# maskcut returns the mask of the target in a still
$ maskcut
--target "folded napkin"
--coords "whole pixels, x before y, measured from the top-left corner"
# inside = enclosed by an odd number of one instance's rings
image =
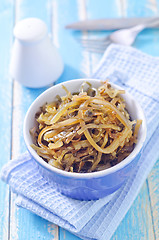
[[[133,48],[116,45],[111,45],[106,51],[100,63],[92,77],[104,80],[108,78],[113,82],[121,86],[132,94],[140,103],[145,112],[147,123],[147,136],[143,154],[138,163],[132,175],[127,181],[125,185],[121,187],[118,191],[104,198],[94,201],[80,201],[69,198],[63,195],[58,192],[46,182],[40,174],[37,167],[29,153],[25,153],[15,160],[10,161],[7,165],[4,166],[1,172],[1,179],[10,185],[11,189],[18,194],[16,202],[18,206],[23,207],[44,218],[70,231],[81,238],[88,240],[92,239],[97,240],[109,240],[132,204],[145,180],[153,166],[155,162],[159,157],[159,106],[159,83],[158,79],[159,73],[159,58],[155,58],[147,55]]]

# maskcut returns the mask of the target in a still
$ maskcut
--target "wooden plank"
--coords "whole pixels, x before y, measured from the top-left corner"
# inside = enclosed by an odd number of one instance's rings
[[[65,69],[63,74],[60,79],[55,83],[57,83],[69,80],[70,79],[79,78],[90,75],[90,54],[84,51],[80,47],[76,39],[82,37],[82,36],[86,37],[88,33],[84,32],[82,34],[79,32],[75,32],[68,30],[64,29],[64,26],[68,23],[80,20],[82,20],[86,19],[86,14],[85,1],[83,0],[73,1],[75,0],[67,1],[60,0],[57,0],[53,1],[53,10],[56,6],[56,13],[58,25],[59,25],[58,30],[56,34],[56,38],[59,40],[55,42],[56,45],[61,47],[59,49],[61,53],[63,59],[65,63]],[[60,240],[69,239],[69,240],[73,239],[75,240],[80,239],[77,237],[65,230],[61,228],[60,227],[59,237],[60,235]]]
[[[136,239],[159,239],[159,232],[158,228],[159,224],[159,207],[158,200],[159,196],[158,187],[158,182],[159,164],[156,164],[148,180],[149,185],[149,189],[147,187],[147,183],[145,183],[139,195],[117,230],[112,239],[124,239],[129,239],[127,240]],[[129,1],[128,3],[125,1],[117,1],[119,11],[118,15],[121,16],[144,16],[142,15],[148,16],[153,15],[157,12],[156,10],[157,4],[153,1],[149,1],[149,6],[146,1],[141,1],[135,2]],[[155,56],[158,54],[158,44],[155,44],[158,36],[158,30],[146,30],[139,35],[138,39],[134,45],[136,47],[142,50]],[[98,57],[94,55],[90,58],[92,58],[92,69],[94,64],[95,67],[100,58],[99,54]],[[62,235],[64,239],[70,239],[71,234],[63,230],[63,235]],[[90,18],[93,18],[90,13],[92,13],[88,7]],[[146,44],[143,44],[143,41],[141,42],[142,39],[146,40]],[[149,192],[150,190],[150,201],[149,199]],[[153,7],[150,7],[152,3]],[[99,5],[96,7],[99,8]],[[151,205],[150,203],[151,199]],[[100,11],[99,11],[102,16]]]
[[[149,191],[147,187],[147,183],[145,183],[141,190],[139,195],[132,206],[122,222],[114,236],[114,239],[120,239],[122,238],[122,234],[124,233],[125,239],[130,239],[128,240],[135,239],[155,239],[153,225],[153,219],[151,213],[151,206],[149,196]],[[135,1],[127,0],[129,1],[125,1],[125,6],[123,9],[123,14],[121,11],[121,15],[126,16],[132,17],[137,16],[153,16],[153,13],[148,9],[147,5],[147,1],[143,0],[139,1]],[[133,45],[135,47],[143,51],[148,53],[152,46],[154,38],[154,34],[155,30],[145,30],[139,34],[136,40]],[[149,38],[149,44],[142,44],[145,43],[145,38]]]
[[[123,235],[125,240],[126,239],[154,239],[151,214],[151,210],[150,205],[146,183],[142,189],[142,191],[138,197],[130,210],[120,225],[120,226],[112,238],[113,239],[123,239]],[[108,2],[104,2],[101,4],[97,4],[96,1],[92,1],[87,1],[87,15],[90,18],[114,17],[125,16],[127,15],[127,2],[125,1]],[[91,71],[93,71],[99,61],[101,57],[101,55],[97,54],[91,54],[90,62],[89,65],[91,65]],[[75,239],[78,237],[73,237],[72,234],[64,230],[60,231],[60,239]],[[98,35],[102,36],[103,33],[96,33],[92,32],[94,33],[89,33],[89,35],[93,36],[98,34]],[[148,228],[145,226],[149,226]],[[113,5],[116,4],[116,6]]]
[[[145,182],[138,196],[134,202],[132,206],[121,223],[120,224],[117,230],[114,234],[112,238],[112,240],[118,240],[123,239],[123,235],[124,236],[124,240],[151,240],[155,239],[153,230],[151,212],[151,208],[148,195],[149,195],[146,182]]]
[[[138,197],[135,201],[131,208],[120,225],[112,238],[113,239],[123,239],[123,235],[125,239],[154,239],[153,224],[151,213],[151,207],[149,199],[148,191],[146,183],[145,183]],[[106,6],[104,7],[103,3],[97,6],[96,8],[94,7],[96,3],[95,1],[87,1],[91,4],[88,5],[89,17],[93,19],[93,18],[108,17],[128,17],[141,16],[145,15],[146,16],[153,15],[153,13],[148,10],[146,1],[136,1],[116,0],[118,1],[113,1],[112,5],[113,7],[108,7],[108,3],[106,1]],[[95,68],[101,56],[100,54],[92,54],[91,57],[92,62],[91,64],[93,70]],[[137,43],[134,44],[136,47],[143,50],[143,46],[139,42],[140,38]],[[149,45],[147,49],[146,46],[144,50],[148,52]],[[108,13],[102,10],[109,9]],[[111,33],[109,32],[104,32],[104,34]],[[98,12],[100,13],[100,16],[98,16]],[[149,35],[152,34],[150,30]],[[96,11],[97,7],[99,12]],[[142,36],[143,32],[141,35]],[[113,12],[112,9],[113,8]]]
[[[154,56],[158,56],[159,46],[158,41],[159,33],[158,29],[146,29],[140,33],[137,37],[136,40],[133,45],[134,46],[142,51]],[[151,16],[155,16],[158,12],[158,7],[157,2],[159,2],[158,0],[147,0],[133,1],[133,3],[129,0],[127,6],[128,4],[127,12],[128,16],[132,17],[135,16],[141,16],[146,17]]]
[[[101,56],[91,55],[80,49],[75,37],[81,37],[80,33],[75,33],[64,29],[64,25],[70,22],[88,17],[119,16],[120,14],[124,16],[142,15],[142,10],[147,16],[150,12],[153,15],[156,10],[155,0],[150,0],[146,3],[143,1],[133,1],[118,0],[111,3],[106,1],[99,5],[95,0],[87,1],[87,6],[84,1],[75,1],[73,0],[69,1],[55,0],[46,2],[42,0],[36,2],[23,0],[25,1],[17,1],[17,12],[16,10],[17,19],[34,16],[39,17],[46,21],[50,30],[53,29],[53,40],[55,44],[59,49],[66,64],[64,74],[56,83],[74,78],[90,75],[99,60]],[[126,239],[154,239],[152,222],[154,222],[155,235],[158,237],[158,206],[157,199],[159,195],[156,189],[157,184],[156,177],[158,173],[158,165],[154,170],[154,174],[150,175],[149,182],[149,190],[145,184],[140,194],[113,237],[113,239],[123,239],[123,234]],[[18,209],[15,205],[15,196],[12,194],[11,209],[11,239],[53,239],[58,239],[58,228],[54,225],[22,209]],[[13,157],[24,151],[25,147],[22,134],[22,125],[25,114],[30,104],[44,89],[36,90],[32,90],[24,88],[17,83],[14,83],[14,93],[13,132]],[[154,55],[158,55],[158,45],[156,44],[158,35],[158,31],[154,29],[151,33],[143,32],[136,41],[135,46],[145,51]],[[7,84],[3,82],[1,86],[5,88],[4,94],[0,98],[4,103],[4,96],[7,92],[9,96],[9,103],[3,105],[10,107],[5,111],[5,116],[11,116],[10,112],[11,96],[11,83],[8,89]],[[80,239],[64,230],[60,230],[60,239]],[[9,122],[11,118],[6,121],[7,117],[3,122],[7,128],[4,135],[8,141],[9,139],[6,133],[10,134]],[[7,150],[2,150],[4,158],[9,160],[9,154],[10,144],[8,148],[5,144]],[[1,50],[1,54],[4,50],[4,56],[9,56],[8,51],[9,47]],[[4,239],[8,239],[7,226],[4,230]],[[152,43],[148,46],[141,41],[146,39]],[[0,201],[5,202],[4,196],[2,193]],[[148,196],[148,189],[150,192],[151,206]],[[2,183],[2,192],[5,192],[4,188]],[[2,66],[7,63],[3,60]],[[92,34],[82,33],[86,36]],[[4,27],[4,18],[2,22]],[[8,215],[4,216],[6,220]],[[8,199],[7,193],[5,198]],[[152,210],[153,220],[151,217]],[[50,23],[51,17],[53,21]],[[139,225],[139,229],[135,228]],[[106,5],[106,8],[102,7]],[[12,17],[10,23],[12,23]],[[7,91],[9,88],[9,94]]]
[[[118,9],[122,6],[121,5],[119,0],[115,1],[104,1],[100,4],[97,4],[96,0],[88,0],[87,3],[87,15],[88,19],[92,19],[107,18],[116,18],[120,16],[121,14],[118,12],[122,11]],[[95,70],[103,54],[104,53],[91,53],[90,57],[91,73],[92,74]],[[99,32],[93,31],[95,32],[89,32],[89,36],[93,38],[96,37],[104,37],[110,34],[113,31],[103,31]]]
[[[122,224],[123,226],[125,221],[131,223],[132,227],[135,220],[136,223],[136,228],[131,230],[130,228],[127,235],[127,239],[157,239],[154,232],[154,220],[152,208],[151,203],[149,197],[149,190],[147,187],[147,183],[145,183],[138,197],[135,202],[118,229],[118,235],[121,230],[121,234],[122,232]],[[135,47],[145,52],[155,56],[159,49],[158,45],[154,43],[156,43],[156,35],[158,35],[158,31],[154,29],[155,30],[145,30],[141,33],[138,36],[134,44]],[[128,1],[127,5],[127,15],[132,17],[135,16],[151,16],[155,15],[156,11],[157,4],[154,4],[155,1],[153,1],[153,7],[151,7],[152,1],[137,1],[132,3],[132,1]],[[135,212],[136,217],[132,218],[134,214]],[[130,217],[133,221],[129,221]],[[159,225],[156,225],[156,229],[157,227]]]
[[[69,232],[64,229],[60,228],[59,240],[80,240],[82,239]]]
[[[23,209],[18,208],[15,204],[15,200],[16,196],[13,194],[11,194],[11,204],[10,227],[10,239],[18,240],[19,239],[33,240],[40,239],[58,239],[58,227],[39,217]],[[37,96],[47,88],[37,89],[33,90],[33,89],[26,88],[22,86],[18,83],[14,81],[13,92],[13,110],[12,139],[12,157],[15,157],[26,150],[23,138],[23,130],[22,132],[24,116],[27,110],[30,105]],[[50,31],[51,27],[51,1],[39,0],[41,1],[34,1],[28,0],[22,1],[16,0],[16,22],[22,18],[31,17],[36,17],[40,18],[45,21],[49,28]]]
[[[159,160],[158,160],[151,172],[148,178],[148,182],[149,194],[151,204],[151,208],[153,220],[153,224],[154,228],[155,239],[159,239],[159,187],[158,189],[159,183]],[[158,154],[159,156],[159,151]]]
[[[149,176],[147,182],[149,196],[151,209],[153,227],[154,231],[154,237],[155,239],[159,239],[159,201],[158,202],[159,196],[158,186],[159,182],[158,179],[159,167],[159,163],[157,162]],[[158,39],[159,37],[159,31],[156,29],[152,30],[146,30],[141,33],[138,37],[135,46],[136,46],[147,53],[151,55],[156,56],[158,57],[159,49]],[[147,0],[145,4],[145,9],[147,16],[152,16],[157,15],[159,14],[159,10],[158,6],[159,2],[158,0]]]
[[[84,19],[85,12],[82,10],[84,9],[83,4],[83,0],[81,1],[76,1],[72,0],[68,1],[58,0],[54,0],[53,3],[53,10],[54,10],[53,14],[56,14],[56,20],[58,24],[58,30],[57,27],[55,42],[56,46],[59,46],[59,50],[63,59],[65,66],[63,74],[60,79],[55,83],[57,83],[65,81],[72,79],[79,78],[83,77],[89,74],[89,54],[86,52],[82,51],[78,42],[76,39],[81,37],[81,33],[80,32],[76,32],[69,30],[67,30],[64,28],[66,24],[71,22],[76,21],[79,19]],[[58,43],[56,39],[57,39],[58,37]],[[84,35],[87,33],[83,33]]]
[[[12,103],[12,82],[8,74],[9,61],[9,57],[11,46],[12,35],[13,17],[13,1],[3,1],[0,5],[0,34],[1,38],[0,51],[0,87],[1,91],[0,98],[0,135],[1,133],[0,142],[0,169],[6,162],[10,160],[11,138],[11,125]],[[8,186],[0,180],[0,235],[0,239],[8,240],[9,216],[10,209],[9,206],[9,197],[10,195]]]
[[[111,1],[102,1],[102,3],[97,3],[97,1],[93,0],[90,0],[86,1],[87,5],[86,4],[87,11],[87,15],[88,19],[92,19],[109,18],[117,18],[118,16],[118,10],[117,6],[118,4],[118,0],[116,2],[115,0]],[[118,5],[121,7],[121,4]]]

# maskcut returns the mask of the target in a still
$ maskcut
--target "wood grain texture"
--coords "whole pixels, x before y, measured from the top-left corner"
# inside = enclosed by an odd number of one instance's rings
[[[58,227],[51,223],[23,209],[16,207],[15,202],[16,197],[12,192],[11,196],[10,217],[10,239],[18,240],[21,239],[31,240],[40,239],[58,239]],[[14,158],[18,155],[26,150],[23,138],[23,132],[22,130],[24,117],[29,106],[39,94],[43,92],[47,88],[33,90],[23,87],[18,83],[14,81],[13,88],[13,115],[12,120],[13,118],[12,125],[12,158]],[[16,15],[15,22],[16,22],[23,18],[32,17],[36,17],[40,18],[45,21],[50,31],[51,28],[51,14],[49,6],[52,1],[39,0],[38,5],[36,1],[19,1],[19,0],[15,2],[15,17]]]
[[[30,17],[36,17],[40,18],[46,22],[54,44],[58,49],[62,56],[65,66],[63,74],[56,83],[66,81],[75,78],[90,76],[96,67],[102,55],[89,53],[82,49],[78,43],[77,38],[87,38],[95,36],[103,36],[111,33],[107,31],[99,32],[77,32],[64,29],[65,25],[78,20],[112,17],[116,17],[153,16],[159,13],[158,7],[159,0],[117,0],[107,1],[85,0],[40,0],[36,1],[28,0],[3,0],[0,5],[0,36],[4,36],[0,41],[0,98],[1,106],[0,117],[1,121],[0,128],[0,132],[3,138],[0,138],[0,167],[12,157],[13,158],[26,150],[22,132],[24,117],[29,106],[39,94],[43,92],[46,88],[38,89],[33,90],[22,86],[16,82],[12,83],[8,75],[8,71],[11,46],[13,37],[12,32],[13,28],[13,24],[23,18]],[[68,232],[24,209],[18,208],[15,203],[16,197],[13,193],[10,194],[9,190],[4,183],[0,182],[0,240],[49,240],[53,239],[58,240],[78,240],[79,238]],[[158,160],[149,176],[142,188],[139,195],[114,234],[111,240],[155,240],[159,239],[159,162]],[[134,44],[135,47],[154,56],[159,56],[159,31],[155,29],[153,30],[144,30],[137,38]]]
[[[84,51],[80,47],[78,43],[77,38],[84,37],[88,36],[86,32],[81,33],[79,32],[68,31],[63,27],[68,23],[73,22],[78,20],[82,20],[86,19],[86,9],[84,0],[80,0],[74,1],[75,0],[66,1],[60,0],[53,0],[53,13],[56,11],[56,25],[58,22],[58,28],[56,32],[56,40],[55,45],[59,46],[59,50],[65,63],[65,67],[63,75],[58,79],[57,83],[69,80],[71,79],[84,77],[90,75],[90,64],[89,57],[90,59],[90,54]],[[59,239],[62,240],[66,239],[73,240],[80,239],[72,234],[65,230],[61,228],[59,230]],[[54,8],[56,6],[56,10]]]
[[[151,204],[152,220],[153,220],[154,234],[156,240],[159,239],[159,160],[158,160],[154,167],[149,175],[147,183],[149,191],[149,195]],[[159,152],[158,150],[158,154],[159,156]]]
[[[77,38],[81,37],[81,33],[79,32],[75,32],[66,30],[65,27],[66,24],[71,22],[76,21],[79,19],[84,19],[85,12],[84,14],[83,11],[83,0],[81,1],[76,0],[65,1],[65,5],[63,0],[54,0],[53,2],[56,7],[56,13],[57,17],[56,21],[58,22],[58,30],[56,33],[56,38],[58,38],[58,45],[60,46],[59,50],[65,64],[64,72],[63,73],[56,83],[56,84],[60,82],[66,81],[71,79],[84,77],[84,76],[88,75],[89,70],[88,61],[89,56],[88,53],[83,52],[77,40]]]
[[[127,240],[134,239],[155,239],[154,236],[152,219],[151,214],[151,208],[149,200],[147,185],[145,183],[144,186],[141,191],[138,197],[134,203],[130,210],[127,214],[112,238],[113,240],[123,239],[123,235],[125,239],[129,239]],[[99,10],[106,9],[106,6],[107,6],[109,10],[109,13],[112,6],[112,10],[116,11],[115,15],[118,16],[126,16],[126,10],[127,12],[126,5],[127,7],[126,2],[118,2],[117,6],[118,6],[119,10],[110,4],[109,7],[107,2],[105,8],[103,4],[99,6],[98,7],[98,13],[96,10],[92,5],[95,4],[95,1],[90,1],[86,3],[89,10],[89,17],[92,18],[98,18],[98,14],[102,12]],[[96,54],[91,54],[90,58],[91,72],[94,69],[101,56]],[[76,239],[77,237],[73,238],[72,234],[67,231],[63,230],[61,231],[60,232],[60,239]],[[120,6],[120,3],[125,4],[125,6]],[[88,35],[94,35],[97,33],[91,33]],[[104,14],[108,13],[105,10]],[[92,10],[90,12],[90,10],[92,6]],[[108,15],[104,15],[105,17]],[[95,13],[94,15],[92,14]]]
[[[158,56],[159,45],[158,43],[159,31],[156,29],[146,29],[140,33],[137,37],[135,42],[134,42],[133,46],[142,51],[149,54],[154,56]],[[149,0],[142,0],[138,1],[129,1],[128,0],[127,16],[135,17],[133,16],[141,16],[145,17],[150,16],[155,16],[158,11],[157,2],[157,0],[154,0],[153,3]],[[156,1],[155,10],[154,9],[154,1]]]
[[[151,213],[151,206],[149,201],[147,185],[145,182],[137,198],[136,199],[128,212],[119,226],[117,230],[111,240],[115,240],[122,239],[124,235],[124,239],[125,240],[153,240],[155,239],[154,235],[152,218]]]
[[[9,62],[9,56],[11,47],[12,39],[12,29],[14,17],[14,5],[12,1],[6,1],[0,2],[0,34],[1,38],[0,51],[0,168],[10,159],[11,145],[11,140],[10,142],[11,137],[12,105],[12,82],[9,76],[8,72]],[[10,194],[8,186],[1,181],[0,182],[0,239],[7,240],[9,235],[9,215],[10,211],[9,204]]]
[[[124,239],[141,239],[145,240],[146,239],[150,240],[157,239],[154,232],[154,221],[152,213],[151,203],[149,197],[149,190],[146,182],[141,190],[139,195],[130,209],[114,235],[113,239],[122,239],[122,234],[124,234]],[[156,56],[156,50],[158,49],[158,45],[155,41],[155,33],[159,34],[157,30],[145,30],[139,34],[136,40],[133,45],[134,47],[152,55]],[[149,6],[148,8],[148,2],[145,0],[139,1],[127,1],[126,6],[127,6],[126,11],[126,16],[134,17],[135,16],[152,16],[155,14]]]

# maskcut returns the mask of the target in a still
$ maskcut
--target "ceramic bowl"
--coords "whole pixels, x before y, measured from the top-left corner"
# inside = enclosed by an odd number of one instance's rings
[[[28,149],[30,153],[35,161],[35,164],[38,164],[39,170],[45,179],[51,183],[58,191],[67,196],[73,198],[81,200],[93,200],[101,198],[114,192],[122,186],[132,173],[142,153],[144,143],[146,136],[146,123],[145,119],[144,114],[139,104],[130,94],[126,92],[124,96],[126,103],[126,107],[132,119],[141,119],[143,121],[138,134],[138,141],[130,155],[121,162],[114,166],[108,169],[96,172],[90,173],[73,173],[64,171],[56,168],[50,165],[43,160],[30,145],[34,142],[30,134],[29,130],[36,125],[35,114],[46,102],[52,102],[57,94],[61,96],[65,96],[65,91],[63,90],[61,85],[63,84],[72,92],[77,92],[79,89],[82,83],[86,80],[92,84],[92,86],[96,88],[100,86],[101,84],[99,80],[91,79],[76,79],[59,84],[52,87],[47,90],[40,95],[32,104],[28,110],[24,122],[24,139]],[[122,89],[116,85],[111,83],[112,87],[118,89]]]

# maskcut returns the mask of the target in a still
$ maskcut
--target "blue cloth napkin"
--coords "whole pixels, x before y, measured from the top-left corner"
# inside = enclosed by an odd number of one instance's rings
[[[155,162],[159,157],[159,82],[159,58],[155,58],[145,54],[133,48],[116,45],[111,45],[106,51],[93,76],[93,78],[104,80],[108,78],[113,82],[121,86],[132,94],[140,103],[145,113],[147,121],[147,136],[143,154],[138,163],[132,175],[127,181],[125,185],[121,187],[118,191],[104,198],[94,201],[84,201],[74,200],[62,195],[53,188],[42,178],[34,161],[28,153],[23,154],[17,159],[11,161],[2,168],[1,175],[1,179],[8,183],[13,191],[18,194],[16,202],[18,206],[25,208],[42,217],[72,232],[81,238],[87,240],[93,239],[96,240],[109,240],[126,214],[140,190],[140,189],[153,166]]]

